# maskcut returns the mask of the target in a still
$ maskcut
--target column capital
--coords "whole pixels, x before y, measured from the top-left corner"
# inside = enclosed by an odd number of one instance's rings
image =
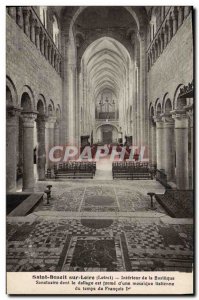
[[[34,122],[36,119],[38,112],[34,111],[25,111],[23,112],[22,110],[21,115],[24,127],[34,127]]]
[[[54,128],[55,123],[56,121],[56,117],[52,116],[48,116],[46,119],[46,128],[51,129],[49,128]]]
[[[155,123],[160,123],[161,122],[162,123],[163,122],[162,117],[161,115],[157,115],[153,116],[153,119]]]
[[[190,126],[192,129],[193,125],[193,104],[191,105],[185,106],[184,108],[186,111],[190,121]]]
[[[178,128],[184,129],[182,128],[188,128],[188,116],[185,110],[181,110],[175,109],[177,110],[171,111],[172,115],[172,116],[175,120],[175,126],[176,130]]]
[[[44,114],[38,114],[37,117],[36,122],[41,122],[45,123],[48,119],[48,116]]]
[[[171,126],[171,128],[174,124],[174,119],[172,118],[172,114],[170,113],[164,113],[162,114],[161,115],[162,119],[164,123],[164,126],[169,127]]]
[[[184,109],[178,109],[171,111],[172,117],[175,119],[181,120],[183,119],[187,119],[187,117],[186,110]]]
[[[10,118],[19,116],[21,111],[22,111],[22,109],[18,107],[11,105],[6,105],[6,108],[7,118]]]

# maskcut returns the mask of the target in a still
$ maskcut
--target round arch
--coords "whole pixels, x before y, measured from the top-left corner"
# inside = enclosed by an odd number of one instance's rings
[[[43,105],[43,113],[44,115],[47,111],[46,102],[45,98],[43,94],[39,94],[38,98],[36,99],[38,99],[36,105],[37,110],[39,111],[38,108],[39,105],[40,109]]]
[[[6,104],[11,104],[15,106],[18,105],[18,97],[16,88],[13,82],[10,78],[11,77],[6,76]],[[7,97],[8,99],[7,95],[8,97],[7,92],[7,88],[9,89],[11,96],[10,94],[11,98],[11,102],[13,103],[7,103]]]
[[[29,102],[29,104],[28,105],[30,110],[35,110],[35,98],[32,90],[29,86],[25,85],[22,89],[21,95],[20,100],[21,98],[21,107],[22,105],[22,100],[23,98],[25,102],[24,95],[26,95],[27,102],[28,100]],[[28,94],[28,98],[27,96]],[[29,100],[28,99],[29,96]]]
[[[178,98],[178,97],[180,90],[180,88],[184,87],[184,83],[183,85],[182,83],[178,85],[174,93],[173,102],[173,109],[176,109],[178,105],[178,102],[177,104],[178,100],[177,102]]]

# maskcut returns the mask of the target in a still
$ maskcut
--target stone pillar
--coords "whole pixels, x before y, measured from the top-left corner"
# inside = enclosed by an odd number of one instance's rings
[[[157,165],[157,170],[164,169],[164,154],[163,156],[164,149],[164,145],[163,140],[164,142],[163,129],[164,129],[163,122],[160,116],[156,116],[155,115],[154,120],[156,123],[156,147]]]
[[[193,170],[193,161],[194,149],[193,151],[194,147],[193,134],[193,105],[188,105],[190,106],[186,106],[185,108],[187,112],[187,114],[189,118],[190,135],[191,142],[190,140],[191,146],[190,153],[189,168],[189,172],[190,180],[189,185],[192,190],[193,188],[193,175],[194,177]]]
[[[166,49],[166,47],[168,43],[168,24],[166,20],[165,24],[164,33],[164,46]]]
[[[36,118],[37,114],[34,112],[22,112],[21,115],[22,115],[23,127],[23,187],[23,191],[29,192],[33,192],[34,190],[34,178],[33,157],[33,146],[34,126],[34,122]]]
[[[139,76],[139,65],[137,62],[136,67],[136,73],[135,71],[136,79],[136,104],[137,108],[136,115],[136,145],[139,146],[140,146],[140,110],[139,99],[140,101],[139,96],[139,81],[140,83]]]
[[[51,55],[52,47],[49,41],[48,50],[48,58],[50,65],[51,63]]]
[[[51,63],[54,68],[54,49],[52,45],[51,52]]]
[[[43,55],[44,55],[44,39],[45,37],[43,32],[41,29],[40,34],[40,50]]]
[[[30,13],[28,8],[23,8],[23,13],[24,27],[24,32],[28,37],[29,35],[29,29],[30,31],[29,25],[30,27],[29,20],[29,15]]]
[[[175,129],[176,151],[176,178],[177,188],[182,190],[190,188],[189,187],[189,182],[188,161],[188,118],[186,112],[183,110],[176,110],[172,112],[172,113],[175,120]]]
[[[174,36],[178,29],[178,10],[176,6],[174,6],[173,13],[173,36]]]
[[[160,34],[161,48],[161,54],[163,52],[164,48],[164,34],[163,27]]]
[[[56,122],[54,126],[54,144],[55,146],[59,146],[60,145],[60,141],[59,136],[60,138],[60,132],[59,134],[60,127],[58,122]]]
[[[40,28],[37,24],[35,27],[35,42],[37,49],[40,49]]]
[[[8,13],[11,17],[12,18],[15,20],[16,20],[16,7],[14,6],[8,6],[7,9],[8,9]]]
[[[139,32],[138,37],[139,37],[140,47],[140,90],[139,88],[140,94],[140,104],[139,102],[140,108],[140,139],[141,145],[142,145],[146,146],[148,141],[147,132],[148,125],[147,124],[148,121],[145,115],[145,112],[148,111],[147,103],[146,98],[146,77],[147,71],[146,64],[147,66],[146,59],[146,36],[145,32]]]
[[[22,9],[19,5],[17,8],[16,6],[16,21],[19,27],[22,28],[23,26],[23,18]]]
[[[33,43],[35,43],[35,21],[32,17],[30,21],[30,38]]]
[[[45,125],[46,119],[45,115],[38,115],[36,120],[37,126],[37,141],[38,145],[37,154],[37,168],[38,180],[45,180],[45,168],[46,160],[45,141]]]
[[[52,116],[49,116],[46,123],[46,161],[47,169],[53,169],[54,165],[54,164],[49,158],[49,152],[52,147],[54,147],[55,143],[54,136],[54,125],[56,121],[56,118]]]
[[[179,7],[178,22],[178,26],[179,28],[182,24],[184,20],[184,7],[182,6]]]
[[[7,115],[6,120],[6,191],[9,192],[15,192],[16,190],[16,183],[17,163],[17,149],[16,151],[17,143],[17,124],[19,112],[20,110],[14,107],[7,107],[6,111]]]
[[[184,9],[184,18],[187,18],[191,10],[191,6],[185,6]]]
[[[46,36],[44,43],[44,54],[47,60],[48,60],[48,40]]]
[[[171,15],[169,16],[168,25],[168,40],[170,43],[171,38],[172,40],[173,32],[173,21]]]
[[[151,151],[151,164],[152,166],[156,166],[157,164],[157,160],[156,162],[157,157],[156,146],[157,142],[156,141],[156,125],[154,124],[152,124],[151,129],[151,146],[152,144]]]
[[[168,182],[172,182],[174,180],[175,176],[175,145],[174,126],[174,121],[171,116],[171,114],[163,114],[164,128],[164,151],[165,155],[164,156],[164,166],[165,172],[167,176],[167,180]]]
[[[189,114],[190,118],[190,122],[191,136],[191,167],[190,165],[191,169],[191,179],[190,188],[193,189],[193,175],[194,177],[193,170],[193,161],[194,149],[193,151],[194,147],[193,134],[193,110],[191,110]]]

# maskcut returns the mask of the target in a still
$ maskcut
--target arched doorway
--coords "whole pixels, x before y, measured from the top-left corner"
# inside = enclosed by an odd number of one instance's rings
[[[110,144],[117,143],[118,139],[118,131],[116,127],[110,124],[105,124],[98,127],[96,133],[98,143],[99,142],[103,144]]]

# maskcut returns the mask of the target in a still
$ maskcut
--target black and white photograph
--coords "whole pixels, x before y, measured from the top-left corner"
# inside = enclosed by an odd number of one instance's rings
[[[38,294],[53,294],[54,287],[59,294],[146,294],[193,294],[194,256],[194,111],[194,6],[11,6],[5,6],[6,35],[6,228],[6,265],[8,294]],[[29,277],[32,282],[32,289],[23,281]]]

